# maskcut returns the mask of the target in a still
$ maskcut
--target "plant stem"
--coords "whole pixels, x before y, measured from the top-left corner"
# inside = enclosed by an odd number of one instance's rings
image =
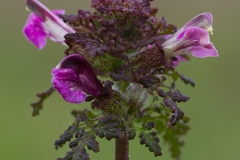
[[[115,160],[129,160],[129,142],[127,137],[126,136],[126,130],[124,134],[125,135],[123,139],[116,138],[115,143]]]

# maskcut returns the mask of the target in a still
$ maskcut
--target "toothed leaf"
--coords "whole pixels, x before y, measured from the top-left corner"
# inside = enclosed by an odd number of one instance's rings
[[[176,101],[179,102],[185,102],[189,100],[189,97],[182,94],[179,90],[174,90],[172,89],[170,90],[165,94],[172,99],[172,100],[176,102]]]
[[[141,132],[139,135],[140,140],[140,144],[144,145],[144,143],[146,148],[147,146],[150,152],[154,152],[154,155],[155,157],[160,156],[162,155],[161,148],[159,144],[160,140],[159,139],[156,135],[156,132],[152,131],[154,132]]]
[[[154,128],[154,122],[150,121],[146,123],[143,123],[142,125],[142,129],[147,130],[152,130],[150,129]]]
[[[172,126],[176,125],[176,124],[179,120],[183,118],[184,114],[178,107],[176,103],[169,98],[167,97],[165,97],[163,101],[163,105],[166,107],[167,107],[172,111],[172,115],[169,119],[168,125],[174,125]]]
[[[87,153],[85,148],[75,148],[71,151],[67,152],[66,156],[63,158],[59,158],[56,160],[90,160],[90,157],[88,153]]]
[[[40,110],[44,109],[43,108],[43,104],[46,98],[48,98],[55,90],[54,91],[53,87],[49,88],[47,91],[40,93],[39,92],[36,96],[40,98],[37,102],[31,103],[31,105],[33,108],[32,116],[34,117],[35,116],[39,115]]]
[[[128,133],[128,138],[129,140],[133,140],[135,138],[136,134],[136,130],[135,129],[132,129],[128,130],[128,131],[127,135]]]
[[[108,117],[100,119],[95,129],[96,135],[97,135],[101,138],[106,137],[107,140],[109,140],[113,138],[117,138],[122,139],[124,135],[123,136],[122,130],[119,126],[119,122],[111,116],[108,116]]]

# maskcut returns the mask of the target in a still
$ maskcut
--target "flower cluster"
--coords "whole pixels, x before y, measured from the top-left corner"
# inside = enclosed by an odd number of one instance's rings
[[[55,10],[51,11],[37,0],[27,0],[27,6],[32,11],[22,31],[27,39],[41,50],[46,44],[46,36],[54,41],[67,46],[65,53],[66,57],[62,59],[58,65],[52,69],[52,80],[53,88],[46,92],[38,95],[40,99],[37,103],[33,103],[34,115],[38,114],[44,99],[53,93],[53,89],[58,91],[65,101],[73,103],[91,102],[92,111],[73,111],[76,120],[55,143],[56,149],[70,140],[75,133],[76,140],[70,142],[72,150],[66,155],[65,159],[90,159],[84,147],[86,145],[95,152],[100,151],[94,136],[104,137],[108,139],[117,138],[123,139],[126,135],[129,140],[133,139],[139,130],[140,143],[145,144],[154,155],[159,157],[162,153],[157,133],[162,133],[165,141],[171,144],[172,155],[177,159],[180,155],[180,148],[183,143],[179,141],[179,136],[185,134],[189,129],[187,123],[189,119],[178,106],[177,103],[189,101],[189,97],[181,93],[175,86],[175,80],[180,79],[185,83],[194,86],[194,82],[176,71],[179,62],[189,60],[189,53],[198,58],[217,57],[219,53],[210,41],[208,32],[212,32],[213,19],[211,14],[207,12],[198,15],[185,24],[182,28],[178,29],[172,24],[168,24],[164,18],[160,19],[156,17],[157,9],[150,6],[151,0],[92,0],[92,7],[96,10],[92,12],[80,9],[77,15],[65,15],[63,10]],[[170,79],[172,83],[168,85],[166,79]],[[90,119],[97,121],[89,123]],[[96,145],[89,145],[88,141]],[[171,129],[171,138],[168,137]],[[138,128],[140,122],[142,128]]]

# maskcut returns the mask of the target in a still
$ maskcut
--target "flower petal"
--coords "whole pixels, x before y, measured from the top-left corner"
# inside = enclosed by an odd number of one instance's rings
[[[103,89],[103,87],[99,80],[97,78],[91,66],[86,59],[84,59],[81,55],[77,54],[73,54],[64,58],[57,66],[57,67],[52,70],[52,83],[54,84],[54,88],[59,92],[66,101],[74,103],[80,103],[81,98],[83,94],[86,95],[92,95],[96,97],[100,97]],[[76,96],[76,98],[73,97]]]
[[[87,93],[87,94],[91,94],[95,96],[98,96],[99,92],[103,89],[102,85],[97,78],[91,66],[87,60],[85,58],[78,54],[73,54],[66,57],[61,61],[57,67],[57,68],[61,69],[66,68],[70,68],[74,70],[80,79],[81,80],[81,84],[83,87],[83,91]]]
[[[209,37],[209,33],[205,30],[201,28],[195,27],[192,27],[188,28],[176,37],[176,40],[174,44],[171,44],[171,46],[164,46],[165,54],[168,56],[166,57],[171,57],[180,55],[185,54],[189,52],[192,52],[192,55],[199,58],[210,57],[216,57],[218,56],[218,52],[210,41]]]
[[[51,11],[55,14],[65,14],[65,10],[53,10]]]
[[[54,68],[52,72],[53,74],[52,82],[53,84],[54,89],[56,89],[62,96],[67,102],[74,103],[82,103],[86,98],[86,93],[84,93],[78,83],[79,80],[75,72],[71,69],[58,69]]]
[[[185,54],[192,51],[192,55],[199,58],[210,57],[217,57],[218,53],[216,49],[210,41],[208,31],[212,31],[212,25],[213,19],[211,14],[207,12],[200,14],[193,18],[169,38],[162,44],[163,49],[165,52],[165,58],[169,58],[171,57]]]
[[[26,38],[40,50],[41,49],[46,45],[46,34],[42,28],[42,26],[43,22],[41,18],[32,13],[33,14],[30,14],[26,23],[24,27],[23,28],[23,32]]]
[[[207,12],[203,13],[202,13],[198,15],[192,19],[188,22],[181,28],[169,38],[163,43],[163,46],[170,46],[175,43],[176,43],[177,39],[176,38],[187,29],[192,27],[196,27],[204,29],[208,31],[212,31],[213,30],[212,27],[213,19],[211,13]]]
[[[197,46],[191,49],[192,55],[195,57],[201,58],[210,57],[218,57],[218,53],[216,49],[211,42],[209,45],[202,47],[204,46]]]
[[[34,14],[31,14],[28,19],[24,27],[23,31],[27,39],[35,45],[40,49],[44,47],[46,43],[46,41],[45,37],[49,37],[52,40],[61,44],[65,44],[64,39],[65,41],[64,36],[69,33],[74,33],[75,31],[61,20],[56,14],[64,14],[64,10],[55,10],[51,11],[45,6],[43,4],[36,0],[27,0],[27,5],[30,10],[34,12]]]
[[[203,13],[202,13],[198,15],[185,24],[179,31],[180,32],[181,32],[186,29],[190,27],[198,27],[204,29],[208,31],[212,30],[212,26],[213,20],[211,13],[207,12]]]
[[[35,0],[27,0],[27,2],[26,2],[29,9],[40,17],[45,21],[48,19],[53,23],[57,24],[63,30],[68,33],[74,33],[75,31],[61,20],[55,13],[57,13],[61,14],[65,12],[62,10],[55,10],[54,9],[54,13],[41,3],[39,1]]]

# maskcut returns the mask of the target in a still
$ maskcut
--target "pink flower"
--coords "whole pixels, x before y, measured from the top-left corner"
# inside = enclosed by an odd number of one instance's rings
[[[52,77],[53,75],[52,81],[54,89],[56,89],[62,96],[67,102],[74,103],[80,103],[84,101],[85,101],[87,95],[92,95],[96,97],[100,97],[103,89],[103,87],[99,80],[97,78],[91,66],[87,60],[85,58],[78,54],[73,54],[64,58],[52,71]]]
[[[64,14],[65,10],[55,10],[51,11],[45,6],[43,4],[36,0],[27,0],[26,2],[28,7],[33,13],[30,14],[23,29],[23,32],[26,38],[40,50],[41,49],[46,45],[46,37],[50,38],[52,40],[61,44],[65,44],[64,41],[64,35],[75,32],[72,28],[65,24],[56,14]]]
[[[216,57],[218,56],[218,52],[211,42],[210,41],[208,30],[212,33],[212,16],[210,13],[206,12],[201,14],[200,14],[195,17],[187,23],[175,33],[165,41],[162,45],[163,49],[165,52],[165,57],[168,58],[185,54],[189,52],[191,52],[193,56],[200,58],[209,57]]]

